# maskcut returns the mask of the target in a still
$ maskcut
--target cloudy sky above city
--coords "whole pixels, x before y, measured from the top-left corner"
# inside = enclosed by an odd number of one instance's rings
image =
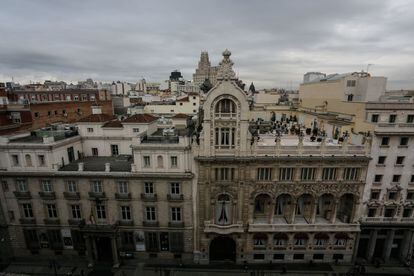
[[[327,73],[338,73],[367,70],[368,63],[371,74],[388,76],[388,89],[414,88],[414,1],[362,1],[358,0],[344,1],[298,1],[226,1],[220,0],[198,1],[121,1],[85,0],[60,1],[56,0],[3,0],[0,11],[0,81],[10,81],[13,76],[16,82],[42,81],[46,79],[71,81],[75,82],[89,77],[101,81],[121,80],[135,82],[143,76],[149,81],[161,81],[168,78],[171,71],[177,69],[181,71],[186,79],[191,79],[202,50],[208,50],[213,66],[219,63],[224,48],[231,50],[235,70],[245,83],[254,82],[258,88],[283,87],[296,88],[306,71],[319,71]]]

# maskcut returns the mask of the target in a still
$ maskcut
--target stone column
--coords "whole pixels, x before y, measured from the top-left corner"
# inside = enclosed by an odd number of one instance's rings
[[[94,260],[93,254],[92,241],[90,237],[89,236],[85,236],[85,240],[86,248],[87,252],[88,266],[93,266]]]
[[[273,222],[274,215],[275,211],[275,201],[273,200],[271,204],[269,218],[269,224],[272,224]]]
[[[385,262],[389,261],[390,256],[392,248],[394,238],[395,234],[395,230],[394,229],[390,229],[388,232],[387,238],[385,242],[386,242],[384,250],[383,254],[384,253],[383,257],[385,261]]]
[[[354,223],[356,218],[356,213],[359,208],[358,209],[359,205],[359,201],[358,199],[354,199],[353,207],[350,219],[350,223]]]
[[[338,199],[334,199],[334,204],[331,217],[330,221],[333,225],[336,222],[337,212],[339,201]]]
[[[118,250],[116,241],[115,237],[111,237],[112,252],[113,262],[113,267],[118,268],[120,264],[119,261],[118,254]]]
[[[376,230],[372,230],[371,233],[369,242],[368,246],[367,255],[366,254],[368,261],[371,261],[373,257],[376,244],[377,237],[378,233],[378,230],[374,229]]]
[[[295,202],[292,203],[292,207],[291,214],[290,222],[292,225],[295,221],[295,217],[296,213],[297,202],[295,198]]]
[[[316,218],[316,212],[318,204],[318,201],[316,200],[313,205],[313,207],[311,217],[311,224],[315,224]]]
[[[414,230],[406,230],[404,233],[404,235],[400,250],[400,254],[402,262],[403,261],[406,261],[409,256],[411,261],[411,255],[410,257],[412,250],[412,244],[414,232]]]

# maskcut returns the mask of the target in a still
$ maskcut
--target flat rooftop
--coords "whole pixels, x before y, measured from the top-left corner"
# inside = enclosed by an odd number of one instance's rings
[[[95,171],[100,172],[105,171],[105,167],[107,163],[109,163],[111,172],[131,172],[131,164],[133,163],[133,159],[132,155],[120,155],[118,156],[101,156],[85,157],[77,160],[71,163],[60,168],[59,171],[79,171],[79,163],[83,163],[83,171]]]
[[[26,136],[22,136],[14,138],[15,137],[10,137],[9,142],[10,143],[43,143],[43,138],[46,137],[53,137],[54,141],[58,141],[62,140],[79,135],[77,130],[49,130],[41,129],[36,131],[32,131],[31,133]]]

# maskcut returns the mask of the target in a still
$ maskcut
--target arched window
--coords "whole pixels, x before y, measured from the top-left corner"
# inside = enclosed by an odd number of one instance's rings
[[[228,99],[222,99],[216,104],[215,109],[215,113],[218,114],[235,114],[236,112],[236,106],[234,102],[232,100]]]
[[[253,236],[253,242],[255,247],[265,247],[267,244],[267,236],[266,234],[258,233]]]
[[[26,154],[25,157],[26,166],[31,167],[32,167],[32,161],[31,156],[30,154]]]
[[[273,236],[273,244],[276,246],[283,246],[287,245],[288,240],[288,236],[284,233],[278,233]]]
[[[163,158],[160,154],[157,158],[157,167],[159,168],[163,168]]]
[[[229,195],[227,194],[219,194],[217,198],[216,207],[215,205],[216,213],[216,223],[220,225],[227,225],[232,223],[232,210],[231,199]]]

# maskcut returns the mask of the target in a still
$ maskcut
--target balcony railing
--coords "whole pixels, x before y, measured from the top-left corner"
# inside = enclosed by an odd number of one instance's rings
[[[105,194],[105,192],[89,192],[88,194],[90,199],[102,199],[106,197]]]
[[[149,227],[157,227],[159,226],[159,222],[157,221],[143,221],[143,225]]]
[[[118,225],[121,226],[132,226],[134,225],[134,221],[132,220],[118,220]]]
[[[153,194],[141,193],[141,199],[144,201],[157,201],[157,194]]]
[[[167,199],[170,201],[183,201],[184,199],[184,195],[182,194],[167,194]]]
[[[82,220],[83,219],[69,219],[68,222],[69,225],[78,226],[81,224]]]
[[[31,225],[37,224],[36,223],[36,219],[34,218],[23,218],[19,219],[20,224]]]
[[[58,218],[47,218],[45,219],[44,220],[44,224],[49,225],[60,225],[60,219]]]
[[[17,199],[31,199],[32,197],[31,198],[31,194],[28,190],[27,192],[14,191],[14,194]]]
[[[54,200],[56,198],[55,193],[56,192],[48,192],[40,191],[39,194],[40,198],[44,199],[45,200]]]
[[[64,193],[64,198],[68,200],[80,200],[80,193],[78,192],[64,192],[63,195]]]
[[[115,199],[120,200],[131,200],[131,193],[115,193]]]
[[[180,221],[177,221],[173,222],[169,222],[169,227],[175,227],[180,228],[184,227],[184,222]]]

